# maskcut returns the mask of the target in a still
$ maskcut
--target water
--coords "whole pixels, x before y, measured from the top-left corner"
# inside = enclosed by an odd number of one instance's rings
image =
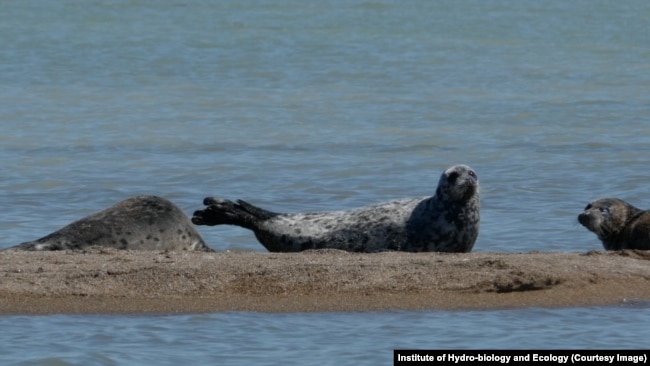
[[[431,195],[441,171],[450,164],[465,163],[476,169],[481,182],[482,224],[475,251],[507,252],[548,251],[584,251],[603,248],[594,236],[576,223],[576,216],[590,200],[613,195],[647,209],[647,155],[650,147],[650,46],[647,23],[650,4],[642,0],[622,3],[600,1],[546,2],[484,1],[248,1],[238,2],[50,1],[0,1],[0,206],[1,248],[41,237],[75,220],[139,193],[166,196],[190,215],[207,195],[244,199],[276,211],[340,210],[392,199]],[[275,315],[242,313],[156,317],[3,317],[0,350],[10,363],[30,359],[36,364],[148,364],[161,359],[206,360],[255,344],[251,358],[225,360],[233,364],[289,362],[280,353],[292,353],[304,363],[386,363],[397,336],[410,347],[642,347],[645,304],[635,308],[530,309],[480,312],[421,312]],[[263,250],[251,233],[235,227],[199,228],[205,240],[216,250]],[[330,343],[317,340],[322,333],[332,334]],[[37,341],[42,347],[19,348]],[[223,341],[236,333],[237,340]]]
[[[323,364],[391,365],[393,349],[488,349],[565,348],[578,349],[647,348],[647,323],[650,319],[646,304],[639,306],[632,304],[617,307],[550,310],[537,308],[517,310],[450,312],[315,313],[281,314],[236,313],[125,317],[105,316],[63,316],[31,317],[17,316],[0,318],[0,344],[11,344],[8,354],[0,355],[3,365],[138,365],[142,364],[175,365],[190,362],[200,364],[265,365],[285,364],[290,365]],[[624,330],[602,326],[614,322],[630,323]]]

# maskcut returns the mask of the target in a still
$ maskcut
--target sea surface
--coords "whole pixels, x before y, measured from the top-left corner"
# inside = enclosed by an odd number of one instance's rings
[[[433,195],[441,171],[458,162],[472,166],[479,174],[482,206],[481,232],[473,250],[485,252],[572,251],[603,250],[595,235],[578,225],[576,217],[588,202],[606,196],[622,198],[639,207],[649,209],[650,103],[650,1],[634,1],[382,1],[378,0],[278,1],[10,0],[0,2],[0,212],[1,248],[36,239],[132,195],[153,194],[171,199],[190,216],[206,196],[246,200],[273,211],[292,212],[348,209],[388,200]],[[627,299],[617,306],[561,309],[287,314],[234,313],[145,316],[0,316],[0,365],[159,365],[187,363],[242,365],[259,364],[391,365],[393,348],[648,348],[650,304]],[[198,227],[203,237],[215,250],[265,251],[250,232],[237,227]]]

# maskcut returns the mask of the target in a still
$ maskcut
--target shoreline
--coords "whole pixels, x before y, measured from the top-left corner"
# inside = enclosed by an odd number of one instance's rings
[[[505,253],[478,252],[468,253],[414,253],[392,252],[368,254],[332,250],[310,251],[298,253],[234,252],[173,252],[123,251],[110,248],[93,248],[80,252],[65,251],[49,252],[1,251],[0,257],[0,315],[91,314],[160,314],[238,311],[274,312],[386,311],[393,310],[468,310],[606,305],[650,300],[650,252],[631,250],[616,252],[551,252]]]

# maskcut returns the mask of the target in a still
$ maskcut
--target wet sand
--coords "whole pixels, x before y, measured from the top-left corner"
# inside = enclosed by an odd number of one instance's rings
[[[650,300],[650,252],[639,251],[572,253],[490,253],[480,252],[465,254],[391,252],[371,254],[349,253],[335,250],[311,251],[300,253],[225,252],[216,253],[121,251],[103,248],[94,248],[81,252],[0,252],[0,314],[94,314],[173,313],[238,311],[283,312],[443,309],[480,309],[606,305],[639,300]]]

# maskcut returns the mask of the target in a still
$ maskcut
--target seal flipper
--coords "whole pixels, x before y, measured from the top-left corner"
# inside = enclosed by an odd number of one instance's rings
[[[197,225],[206,225],[210,226],[223,225],[234,225],[243,227],[252,230],[254,230],[258,222],[267,220],[279,214],[262,209],[239,199],[236,203],[229,200],[219,199],[209,197],[204,200],[204,204],[208,206],[203,210],[199,210],[195,211],[192,218],[192,222]]]
[[[280,214],[260,208],[242,200],[237,200],[238,205],[243,209],[260,220],[267,220]]]

